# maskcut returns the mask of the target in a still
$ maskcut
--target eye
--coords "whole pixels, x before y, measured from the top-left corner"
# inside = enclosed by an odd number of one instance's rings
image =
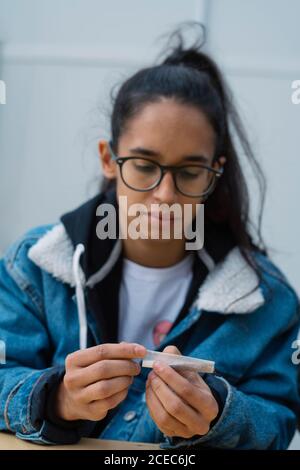
[[[156,172],[157,170],[157,169],[156,165],[149,163],[150,162],[140,160],[136,161],[134,159],[133,164],[135,169],[141,172],[147,173]]]
[[[203,175],[205,170],[201,167],[187,167],[185,168],[181,169],[179,173],[180,177],[187,179],[199,178],[199,177]]]

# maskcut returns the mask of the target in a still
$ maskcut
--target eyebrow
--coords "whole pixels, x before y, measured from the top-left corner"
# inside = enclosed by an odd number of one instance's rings
[[[141,147],[130,148],[130,152],[135,153],[148,157],[162,157],[162,154],[159,152]],[[183,157],[184,162],[185,161],[198,162],[207,164],[209,163],[209,159],[203,155],[187,155]]]

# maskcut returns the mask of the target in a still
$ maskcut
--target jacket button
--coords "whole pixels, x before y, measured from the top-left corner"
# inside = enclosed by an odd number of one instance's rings
[[[132,410],[133,411],[130,411],[126,412],[123,418],[125,421],[129,421],[133,420],[136,416],[136,412]]]

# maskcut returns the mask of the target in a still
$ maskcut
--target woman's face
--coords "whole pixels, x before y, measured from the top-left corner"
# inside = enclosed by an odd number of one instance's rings
[[[133,156],[142,158],[146,156],[153,161],[165,165],[176,166],[201,163],[195,159],[189,159],[190,156],[201,156],[207,159],[206,164],[217,169],[225,162],[225,157],[221,158],[218,162],[212,163],[215,147],[215,132],[204,114],[195,107],[179,103],[171,99],[163,99],[156,103],[149,103],[134,117],[127,123],[127,127],[121,136],[118,143],[118,157]],[[192,219],[196,216],[197,204],[201,204],[201,198],[189,197],[177,192],[171,172],[167,172],[164,176],[158,187],[145,192],[140,192],[129,188],[122,180],[119,168],[115,161],[111,160],[108,147],[106,141],[99,141],[99,148],[103,172],[108,179],[116,178],[117,197],[126,196],[128,208],[133,204],[140,203],[146,206],[148,212],[150,212],[152,204],[165,204],[169,207],[175,204],[179,204],[183,210],[185,204],[191,204]],[[128,223],[134,217],[127,217]]]

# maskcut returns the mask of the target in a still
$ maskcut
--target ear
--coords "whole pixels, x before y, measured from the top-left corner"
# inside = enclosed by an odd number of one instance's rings
[[[226,162],[226,157],[224,156],[220,156],[216,162],[215,161],[214,167],[219,170],[224,167],[224,166]]]
[[[103,174],[107,179],[116,179],[117,175],[117,166],[116,162],[112,159],[107,141],[103,140],[102,140],[98,142],[99,157]]]

